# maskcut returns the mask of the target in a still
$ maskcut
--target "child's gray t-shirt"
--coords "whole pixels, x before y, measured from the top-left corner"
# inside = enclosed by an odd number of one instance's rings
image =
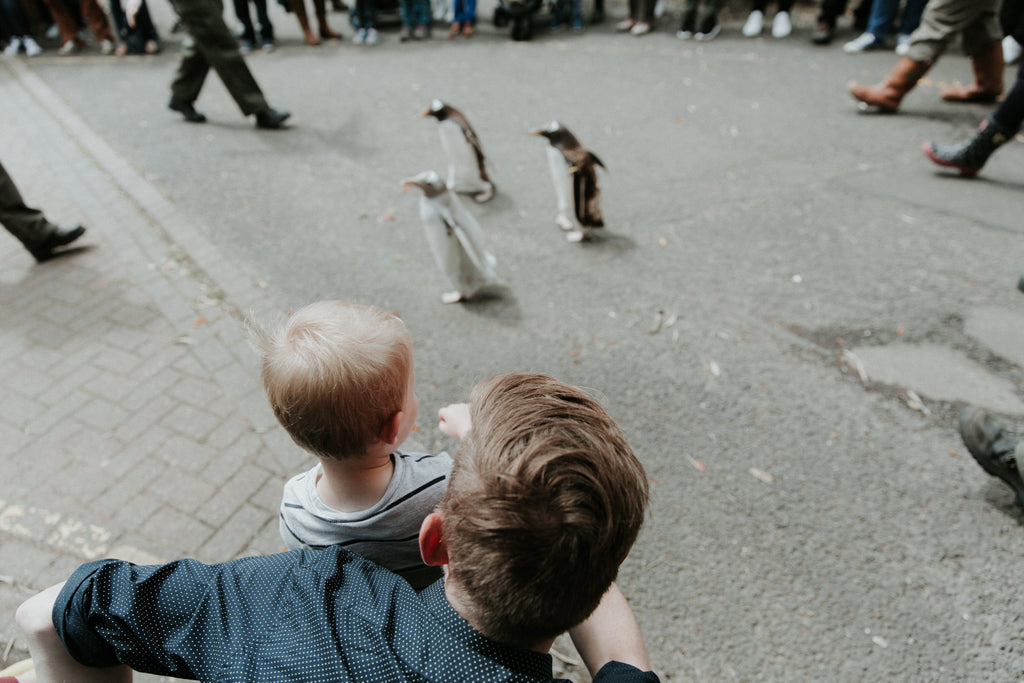
[[[401,575],[416,589],[425,587],[441,576],[439,568],[426,566],[420,557],[418,535],[423,518],[435,510],[447,487],[453,460],[445,451],[435,455],[397,452],[393,454],[394,472],[386,492],[374,506],[358,512],[341,512],[327,506],[316,492],[316,483],[323,470],[319,463],[312,469],[294,477],[286,483],[280,510],[280,532],[288,549],[315,548],[339,545]]]

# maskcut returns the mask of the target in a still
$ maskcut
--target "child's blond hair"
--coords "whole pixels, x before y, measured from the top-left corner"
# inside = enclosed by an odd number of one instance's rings
[[[451,575],[467,596],[474,624],[488,637],[517,647],[531,647],[580,623],[594,611],[638,535],[648,501],[648,484],[644,470],[611,417],[594,399],[578,389],[544,375],[510,374],[489,379],[474,387],[470,400],[472,427],[460,443],[448,489],[440,505]]]
[[[403,322],[395,316],[377,308],[336,300],[315,302],[296,311],[275,331],[267,332],[251,327],[262,354],[262,377],[267,395],[276,417],[297,444],[319,457],[340,459],[364,454],[393,416],[402,409],[412,369],[412,340]]]

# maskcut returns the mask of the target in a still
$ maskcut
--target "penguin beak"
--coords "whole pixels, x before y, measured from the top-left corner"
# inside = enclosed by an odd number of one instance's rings
[[[545,131],[541,129],[537,129],[529,132],[529,135],[538,136],[544,136]]]
[[[410,178],[408,179],[402,179],[402,189],[403,193],[408,193],[411,186],[420,187],[419,183],[415,180]]]

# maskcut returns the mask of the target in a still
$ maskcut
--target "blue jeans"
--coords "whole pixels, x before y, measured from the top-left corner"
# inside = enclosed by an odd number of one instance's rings
[[[429,26],[432,20],[429,0],[399,0],[398,4],[402,24],[406,26]]]
[[[880,39],[890,34],[897,14],[899,12],[900,0],[874,0],[866,32],[871,34]],[[900,21],[898,33],[902,35],[910,35],[920,23],[927,0],[906,0]]]
[[[454,15],[453,22],[460,24],[475,24],[476,14],[476,0],[453,0],[454,4]]]

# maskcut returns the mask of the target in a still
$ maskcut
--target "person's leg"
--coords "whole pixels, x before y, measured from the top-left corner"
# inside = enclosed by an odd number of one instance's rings
[[[1024,61],[1018,68],[1016,79],[1005,97],[992,114],[992,118],[1005,128],[1017,130],[1024,124]]]
[[[260,26],[260,37],[261,41],[264,45],[273,43],[275,39],[274,28],[268,13],[268,9],[267,0],[252,0],[256,10],[257,20]]]
[[[305,0],[290,0],[290,6],[300,26],[306,44],[311,46],[320,45],[321,42],[312,31],[309,22],[305,6]]]
[[[824,45],[830,44],[834,37],[837,19],[846,11],[847,0],[823,0],[819,14],[817,18],[817,25],[811,36],[813,44]]]
[[[52,608],[63,584],[57,584],[26,600],[16,611],[16,620],[27,642],[38,681],[74,681],[78,683],[131,683],[133,670],[125,666],[105,668],[95,668],[82,665],[72,658],[57,635],[52,619]]]
[[[81,8],[83,17],[92,31],[97,41],[100,41],[102,50],[106,51],[105,43],[111,43],[109,47],[112,52],[113,46],[113,37],[108,19],[96,0],[81,0]]]
[[[32,249],[42,244],[53,230],[58,227],[48,221],[42,211],[27,206],[13,180],[0,163],[0,223],[28,249]]]
[[[914,32],[920,24],[927,0],[907,0],[905,1],[899,23],[898,34],[908,36]]]
[[[175,7],[187,26],[192,39],[192,47],[183,49],[182,63],[172,86],[174,95],[191,103],[197,97],[208,68],[214,69],[244,115],[248,116],[269,109],[268,103],[238,49],[238,44],[224,22],[222,0],[176,0]]]
[[[319,35],[322,39],[329,40],[338,40],[342,36],[330,28],[327,18],[326,4],[325,0],[313,0],[314,7],[318,23]]]
[[[960,143],[950,144],[938,144],[927,140],[923,145],[923,150],[926,156],[938,165],[958,170],[960,174],[969,177],[976,175],[982,168],[992,153],[1019,131],[1024,120],[1024,64],[1018,70],[1017,78],[1004,100],[989,117],[982,121],[977,130],[971,138]]]
[[[1005,67],[1001,42],[1003,37],[998,18],[998,0],[977,0],[974,5],[974,16],[962,28],[962,40],[964,52],[970,56],[975,81],[966,87],[957,86],[948,87],[939,92],[943,100],[958,102],[994,102],[1003,91],[1004,83],[1003,78]]]
[[[900,0],[874,0],[868,22],[866,32],[872,35],[879,41],[883,40],[891,33],[895,19],[899,11]]]
[[[242,31],[239,37],[243,47],[251,48],[255,41],[255,29],[252,20],[249,8],[249,0],[233,0],[233,5],[236,17],[242,26]]]
[[[70,51],[73,51],[78,42],[77,35],[77,24],[63,0],[43,0],[54,22],[58,28],[62,45],[62,54],[66,54]]]

